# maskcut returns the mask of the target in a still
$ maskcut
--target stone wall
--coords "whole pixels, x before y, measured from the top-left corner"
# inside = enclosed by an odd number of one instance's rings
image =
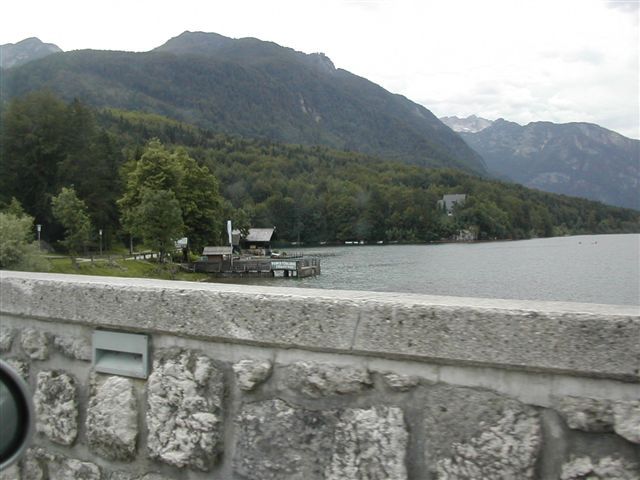
[[[2,272],[0,312],[0,355],[22,374],[34,391],[38,427],[33,446],[20,464],[0,474],[0,479],[88,479],[125,480],[198,479],[640,479],[640,315],[635,307],[524,302],[202,284]],[[97,329],[146,334],[151,339],[152,370],[146,380],[95,372],[91,360],[91,335]]]

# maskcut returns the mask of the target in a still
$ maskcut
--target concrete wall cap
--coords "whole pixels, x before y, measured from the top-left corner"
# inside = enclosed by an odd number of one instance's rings
[[[446,364],[470,364],[618,379],[640,383],[640,306],[567,303],[435,296],[397,293],[385,293],[166,281],[160,280],[0,271],[0,312],[4,314],[87,325],[98,328],[170,334],[206,340],[331,352],[354,353],[390,358],[406,358]]]

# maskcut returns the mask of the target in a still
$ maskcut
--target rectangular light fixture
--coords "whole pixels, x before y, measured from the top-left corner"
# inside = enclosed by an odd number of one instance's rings
[[[93,334],[92,363],[96,372],[146,379],[149,373],[149,340],[147,335],[95,330]]]

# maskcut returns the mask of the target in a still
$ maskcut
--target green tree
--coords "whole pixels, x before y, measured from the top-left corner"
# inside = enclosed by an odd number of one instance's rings
[[[164,262],[167,253],[175,250],[175,242],[183,236],[184,226],[182,219],[182,212],[178,201],[172,191],[164,190],[147,190],[142,191],[140,204],[129,213],[129,219],[132,233],[141,237],[148,246],[159,252],[159,261]]]
[[[510,227],[508,216],[495,202],[488,200],[471,197],[469,201],[465,202],[465,205],[458,210],[457,214],[461,222],[467,227],[474,226],[478,226],[478,238],[484,240],[506,238]]]
[[[58,184],[62,186],[73,185],[78,195],[85,201],[93,223],[107,232],[114,231],[120,226],[116,201],[122,193],[122,186],[118,176],[118,169],[122,161],[122,155],[119,151],[112,136],[99,128],[96,123],[94,111],[76,99],[66,107],[66,128],[64,134],[65,159],[58,165]]]
[[[26,210],[45,226],[45,232],[55,239],[61,238],[63,233],[52,217],[51,198],[64,186],[74,185],[76,192],[86,203],[90,215],[94,222],[109,231],[118,229],[118,214],[115,202],[122,190],[119,182],[115,181],[122,155],[116,145],[113,136],[98,127],[93,110],[76,100],[67,105],[49,92],[35,92],[13,100],[9,104],[0,123],[0,172],[0,201],[6,201],[12,196],[20,200]]]
[[[22,217],[27,215],[21,203],[14,197],[12,197],[5,211],[6,213],[10,213],[18,217]],[[31,220],[33,221],[33,217]]]
[[[2,119],[2,127],[0,159],[1,184],[0,195],[6,195],[5,200],[12,196],[20,200],[25,209],[41,222],[47,224],[51,217],[50,197],[57,191],[57,168],[64,158],[64,137],[66,105],[49,92],[37,92],[12,101],[9,105]]]
[[[157,140],[151,140],[140,159],[128,162],[123,169],[125,184],[125,191],[118,203],[122,213],[122,223],[127,231],[134,234],[135,212],[142,199],[142,195],[148,190],[172,192],[179,205],[184,226],[184,235],[188,236],[191,247],[197,251],[208,243],[219,239],[223,224],[221,199],[216,178],[206,167],[201,166],[182,149],[170,151]]]
[[[175,192],[176,197],[180,205],[185,229],[185,234],[189,239],[190,246],[199,253],[203,247],[219,238],[222,231],[225,220],[222,216],[222,198],[219,193],[218,180],[206,167],[198,165],[196,161],[187,154],[186,150],[179,148],[172,154],[179,165],[182,173],[181,180]]]
[[[63,187],[58,195],[52,198],[52,211],[55,218],[63,227],[65,231],[65,238],[62,243],[70,253],[77,253],[84,249],[85,252],[90,239],[92,228],[90,219],[85,202],[78,198],[73,187],[69,188]]]
[[[223,203],[224,219],[232,221],[232,226],[233,230],[239,230],[242,236],[247,236],[251,227],[251,214],[249,209],[238,208],[234,208],[231,202],[225,200]],[[227,241],[225,236],[224,244]]]

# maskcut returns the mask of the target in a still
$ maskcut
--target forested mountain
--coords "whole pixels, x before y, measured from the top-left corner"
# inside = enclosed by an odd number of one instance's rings
[[[63,229],[52,216],[51,200],[64,187],[73,188],[86,207],[96,231],[102,227],[106,243],[127,242],[129,236],[122,223],[127,186],[134,181],[134,165],[143,157],[147,159],[144,176],[138,168],[138,180],[166,183],[165,175],[182,178],[182,186],[172,194],[191,198],[189,205],[205,204],[188,215],[197,220],[193,226],[221,232],[227,218],[257,227],[277,226],[276,235],[282,241],[327,242],[351,240],[424,242],[447,239],[462,229],[474,229],[481,239],[523,238],[578,233],[640,232],[640,214],[632,210],[610,207],[590,201],[536,191],[518,185],[492,181],[451,169],[434,169],[388,161],[357,153],[243,138],[214,133],[158,115],[109,109],[97,111],[77,100],[66,103],[45,91],[12,100],[0,120],[0,209],[14,198],[43,228],[43,238],[54,242],[61,239]],[[450,216],[436,203],[446,193],[466,193],[469,199]],[[215,174],[218,186],[203,188],[200,183],[205,171]],[[203,233],[201,244],[223,244],[222,237]],[[214,191],[220,191],[221,199],[202,197]],[[177,164],[191,165],[188,170],[172,171]],[[217,213],[199,217],[208,207]],[[159,162],[155,170],[152,158]]]
[[[44,43],[37,38],[32,37],[13,44],[6,44],[0,45],[0,68],[7,69],[12,67],[16,67],[31,61],[48,56],[54,53],[63,52],[60,48],[53,44]]]
[[[593,124],[583,123],[556,124],[549,122],[532,122],[525,126],[499,119],[486,128],[476,133],[460,133],[467,143],[484,158],[490,172],[507,177],[526,186],[550,192],[576,196],[599,201],[612,205],[640,209],[640,141],[631,139]]]
[[[44,88],[49,89],[68,101],[77,98],[96,107],[110,107],[156,113],[217,132],[288,143],[323,146],[375,155],[390,160],[436,167],[449,167],[482,174],[487,173],[481,157],[467,146],[463,140],[425,108],[399,95],[395,95],[367,80],[341,69],[336,69],[330,60],[322,54],[306,54],[253,38],[231,39],[216,34],[186,32],[151,52],[137,53],[98,51],[74,51],[52,56],[4,72],[3,98],[10,98]]]

